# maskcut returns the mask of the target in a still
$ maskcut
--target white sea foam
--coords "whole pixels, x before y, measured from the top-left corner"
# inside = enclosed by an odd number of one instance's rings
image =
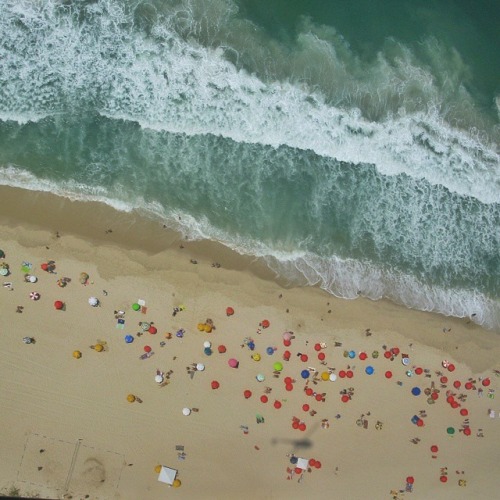
[[[78,24],[76,10],[63,9],[60,3],[48,0],[43,5],[29,2],[7,2],[0,33],[10,49],[0,63],[1,87],[0,100],[7,116],[34,117],[89,105],[107,117],[138,122],[144,127],[178,133],[219,135],[236,141],[274,146],[287,145],[353,164],[372,164],[384,175],[406,174],[488,203],[500,202],[500,159],[496,150],[473,132],[454,128],[444,120],[440,95],[433,82],[433,78],[406,49],[400,47],[395,62],[382,53],[370,71],[373,87],[364,82],[362,90],[355,90],[351,83],[365,69],[348,53],[313,34],[302,33],[302,46],[331,59],[333,67],[343,67],[344,75],[334,74],[344,85],[352,108],[335,106],[320,93],[311,93],[309,87],[286,81],[265,82],[228,61],[228,48],[212,48],[199,45],[193,37],[209,37],[212,43],[217,40],[217,18],[212,19],[214,26],[205,26],[200,20],[200,3],[182,1],[175,12],[173,5],[150,26],[150,36],[132,29],[132,15],[119,2],[108,0],[85,7],[86,22]],[[356,94],[365,95],[380,92],[380,109],[387,107],[394,96],[403,95],[399,111],[376,122],[367,120],[356,106]],[[418,95],[430,99],[418,108],[408,97],[418,87]],[[222,9],[211,9],[210,16],[227,16]],[[193,35],[187,42],[181,35],[180,23],[186,35]],[[466,101],[465,90],[459,89]]]

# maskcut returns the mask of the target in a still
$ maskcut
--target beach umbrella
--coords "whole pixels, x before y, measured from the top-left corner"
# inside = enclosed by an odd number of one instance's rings
[[[283,364],[280,362],[275,362],[273,366],[274,370],[277,371],[282,371],[283,369]]]
[[[352,370],[348,370],[346,373],[347,378],[352,378],[353,376],[353,372]]]
[[[306,430],[306,424],[304,423],[300,423],[299,426],[299,430],[303,432]]]
[[[37,281],[37,277],[33,275],[30,275],[28,279],[30,283],[36,283]]]
[[[237,360],[234,358],[230,358],[228,361],[228,365],[232,368],[238,368],[239,364],[238,360]]]
[[[73,357],[76,359],[80,359],[82,357],[82,353],[80,351],[76,350],[74,351],[73,352]]]
[[[260,326],[262,326],[262,328],[267,328],[271,325],[270,324],[269,320],[265,319],[260,323]]]
[[[145,345],[144,348],[143,348],[146,353],[150,353],[152,349],[149,345]]]
[[[359,357],[360,360],[366,360],[368,356],[367,355],[365,352],[361,352],[358,357]]]
[[[148,330],[149,333],[152,334],[156,334],[157,332],[157,328],[154,326],[150,326]]]
[[[329,376],[329,380],[332,381],[336,381],[337,377],[336,374],[332,373]]]
[[[177,478],[173,481],[172,485],[174,488],[178,488],[182,485],[181,481]]]
[[[126,335],[124,338],[125,342],[128,344],[133,342],[134,341],[134,337],[131,335]]]
[[[308,388],[305,389],[305,391],[306,395],[310,396],[314,393],[313,389],[308,387]]]
[[[94,307],[98,306],[99,302],[99,300],[95,297],[90,297],[88,300],[89,306],[90,304],[93,308]]]
[[[346,403],[347,402],[349,401],[349,396],[347,395],[343,395],[341,398],[342,402]]]
[[[309,466],[314,467],[316,463],[316,460],[314,458],[310,458],[312,459],[309,459],[308,464]]]
[[[212,353],[212,351],[210,347],[206,347],[205,349],[204,347],[204,354],[208,356],[210,356]]]
[[[356,354],[355,351],[352,350],[348,352],[348,357],[351,359],[355,358]]]
[[[410,362],[410,359],[406,357],[403,357],[402,359],[402,363],[404,366],[408,366]]]
[[[273,403],[274,408],[279,409],[281,408],[282,404],[280,401],[276,400],[275,399],[274,405]]]
[[[228,317],[233,315],[234,313],[234,309],[231,307],[227,307],[226,310],[226,314]]]
[[[418,387],[413,387],[411,391],[411,393],[415,396],[417,396],[421,394],[421,389]]]
[[[326,372],[322,372],[321,377],[322,380],[324,381],[328,381],[330,377],[330,376],[329,372],[325,371]]]
[[[466,382],[465,385],[464,385],[467,390],[469,390],[473,388],[473,384],[470,382]]]
[[[296,463],[297,465],[298,459],[298,458],[294,456],[293,455],[290,459],[290,463],[295,465]]]
[[[42,263],[41,265],[41,269],[45,271],[49,270],[48,269],[48,264],[46,263]]]
[[[460,411],[460,414],[463,416],[467,416],[468,414],[468,410],[466,408],[462,408]]]
[[[423,369],[421,367],[417,367],[415,370],[415,374],[420,375],[423,373]]]
[[[286,384],[285,387],[286,391],[290,392],[291,391],[293,390],[293,385],[291,384]]]
[[[438,399],[439,395],[438,393],[434,391],[434,392],[431,393],[431,399],[435,401],[436,400]]]
[[[132,303],[132,308],[134,311],[138,311],[142,308],[141,307],[138,303],[134,303],[133,305]]]
[[[162,469],[162,465],[156,465],[154,469],[155,472],[159,474],[160,473]]]
[[[318,343],[317,342],[314,346],[314,348],[316,351],[320,351],[321,349],[321,345]]]
[[[64,303],[62,301],[58,300],[54,302],[54,306],[56,310],[62,310],[64,306]]]
[[[198,323],[197,326],[198,331],[204,331],[205,325],[204,323]]]
[[[440,381],[442,384],[446,384],[448,382],[448,378],[446,376],[442,376],[441,378],[440,376]]]
[[[31,292],[29,296],[31,300],[32,300],[36,301],[40,299],[40,294],[37,292]]]
[[[295,467],[294,471],[296,474],[300,474],[302,473],[302,469],[299,467]]]
[[[438,446],[436,445],[432,445],[430,448],[432,453],[437,453],[438,451]]]
[[[224,345],[219,345],[218,348],[218,352],[221,353],[225,353],[227,349],[226,348]]]
[[[210,324],[205,324],[204,327],[204,331],[207,333],[211,333],[213,329],[213,326]]]
[[[251,356],[254,361],[260,361],[261,359],[261,355],[258,353],[256,353]]]
[[[291,377],[288,376],[284,378],[284,383],[287,384],[292,384],[293,382]]]
[[[455,365],[450,363],[447,368],[449,372],[453,372],[455,369]]]
[[[308,410],[309,412],[310,406],[307,404],[303,404],[302,407],[303,411],[307,412]]]
[[[417,422],[417,426],[422,427],[424,426],[424,422],[423,420],[419,418],[419,420]]]
[[[289,340],[285,340],[287,339],[283,340],[283,344],[285,347],[289,347],[291,345],[291,341]]]
[[[453,403],[454,399],[455,398],[451,395],[447,397],[447,401],[449,404]]]
[[[211,388],[214,389],[214,390],[219,388],[220,386],[219,382],[215,380],[211,382]]]
[[[284,332],[282,336],[282,338],[286,341],[291,341],[293,336],[292,332]]]
[[[255,343],[253,341],[249,341],[251,342],[248,342],[247,346],[252,352],[255,348]]]
[[[371,367],[370,365],[365,368],[365,370],[366,374],[371,375],[374,373],[374,369],[372,365]]]
[[[410,484],[414,484],[414,477],[410,476],[406,478],[406,483]]]
[[[320,394],[316,394],[315,398],[317,401],[321,401],[323,400],[323,396]]]
[[[285,350],[283,354],[283,358],[286,362],[287,361],[289,360],[291,356],[291,352],[287,350]]]
[[[454,401],[451,404],[452,408],[455,409],[459,407],[460,406],[458,402]]]
[[[196,367],[197,371],[204,371],[205,369],[205,365],[202,363],[197,363]]]
[[[446,483],[448,479],[447,476],[443,475],[441,476],[440,477],[440,481],[444,483]]]
[[[454,380],[453,386],[458,389],[459,388],[461,387],[461,382],[457,380],[455,382]]]
[[[155,377],[155,382],[160,383],[162,383],[164,379],[162,375],[161,374],[157,374]]]
[[[455,433],[455,429],[452,427],[448,427],[447,430],[447,434],[449,435],[453,435]]]
[[[385,351],[384,353],[384,357],[388,359],[392,357],[392,355],[391,351]]]
[[[256,378],[258,382],[263,382],[265,380],[265,376],[263,374],[259,373],[260,374],[257,374]]]
[[[94,350],[98,352],[102,352],[104,350],[104,346],[103,345],[98,343],[94,346]]]
[[[244,392],[244,396],[247,400],[248,399],[252,396],[252,392],[249,390],[245,390]]]
[[[260,398],[260,401],[263,403],[267,403],[268,401],[268,397],[266,395],[262,395]]]
[[[392,353],[396,356],[400,353],[400,349],[397,347],[393,347],[391,350]]]
[[[129,394],[126,399],[127,399],[128,402],[132,403],[136,401],[136,397],[132,394]]]
[[[302,362],[307,362],[308,360],[308,356],[305,354],[301,354],[300,358]]]
[[[389,379],[392,378],[392,372],[390,371],[386,371],[385,373],[385,377]]]
[[[323,466],[322,465],[320,461],[315,461],[315,468],[319,469]]]
[[[187,416],[191,414],[191,409],[186,407],[184,409],[183,407],[182,414],[185,416]]]
[[[491,382],[489,378],[485,378],[482,382],[482,385],[486,387],[490,385]]]
[[[142,331],[144,332],[148,331],[151,325],[147,322],[140,322],[140,326]]]
[[[317,356],[320,361],[323,361],[325,358],[326,357],[324,353],[322,352],[318,353],[318,356]]]
[[[416,423],[421,419],[416,415],[415,415],[411,418],[411,422],[414,424],[418,424]]]
[[[274,350],[273,347],[267,347],[266,352],[269,356],[270,355],[274,354]]]
[[[211,344],[212,345],[210,341],[205,341],[203,344],[204,348],[211,348]]]
[[[340,370],[339,373],[339,377],[341,378],[345,378],[346,376],[346,372],[344,370]]]
[[[304,380],[305,379],[309,378],[310,374],[309,370],[302,370],[301,372],[301,376]]]
[[[469,427],[465,427],[463,431],[466,436],[470,436],[471,434],[471,429]]]

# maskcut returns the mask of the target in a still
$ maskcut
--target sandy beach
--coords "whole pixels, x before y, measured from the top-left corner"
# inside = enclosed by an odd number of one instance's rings
[[[102,204],[71,201],[48,194],[1,187],[0,192],[0,246],[10,273],[2,277],[0,355],[1,418],[0,491],[47,498],[138,499],[182,498],[351,499],[373,498],[448,499],[493,499],[498,488],[497,462],[500,443],[500,405],[498,401],[499,332],[487,331],[470,321],[406,309],[386,301],[340,300],[316,288],[288,288],[261,264],[212,243],[183,241],[179,235],[136,213],[120,213]],[[175,468],[181,487],[173,487],[158,481],[157,465]],[[214,324],[211,333],[199,329],[208,322]],[[310,462],[300,471],[295,458]],[[40,268],[53,260],[53,273]],[[88,304],[91,296],[99,300],[96,308]],[[211,342],[212,354],[205,352],[204,342]],[[238,367],[229,366],[230,358],[238,361]],[[284,346],[284,333],[293,338]],[[37,277],[35,282],[26,281],[26,275]],[[102,353],[89,346],[103,345]],[[127,395],[139,398],[129,403]],[[82,272],[89,278],[80,283]]]

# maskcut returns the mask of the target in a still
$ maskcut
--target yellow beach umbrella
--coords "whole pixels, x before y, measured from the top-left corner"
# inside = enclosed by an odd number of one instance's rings
[[[154,469],[155,472],[159,474],[160,473],[162,469],[162,465],[156,465]]]
[[[129,394],[127,397],[127,401],[131,403],[135,402],[136,398],[133,394]]]
[[[181,482],[179,479],[175,479],[172,484],[173,487],[176,488],[180,487],[182,483]]]
[[[322,371],[321,377],[323,381],[328,381],[330,377],[330,374],[328,372],[324,371],[323,373]]]
[[[252,355],[252,359],[255,361],[260,361],[261,359],[261,355],[258,353],[256,353]]]
[[[205,324],[203,323],[198,323],[197,328],[200,331],[204,331],[205,327]]]
[[[94,346],[94,350],[98,352],[102,352],[104,350],[104,346],[101,344],[97,344]]]
[[[205,324],[204,327],[204,331],[207,333],[211,333],[213,328],[212,325],[208,324]]]
[[[77,359],[80,359],[82,357],[82,353],[80,351],[76,350],[74,351],[73,352],[73,357]]]

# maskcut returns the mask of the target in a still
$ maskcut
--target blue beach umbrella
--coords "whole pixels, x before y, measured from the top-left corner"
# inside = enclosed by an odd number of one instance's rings
[[[274,354],[274,349],[272,347],[268,347],[266,350],[267,354],[270,355]]]
[[[301,374],[302,378],[306,379],[309,378],[310,374],[310,372],[306,369],[301,372]]]
[[[126,335],[125,338],[125,342],[128,343],[132,343],[134,341],[134,337],[131,335]]]
[[[298,458],[294,456],[295,457],[291,457],[290,459],[290,463],[295,464],[297,464],[298,460]]]
[[[255,348],[255,343],[253,341],[249,341],[247,345],[249,349],[253,351]]]
[[[210,347],[206,347],[204,350],[204,354],[208,356],[210,356],[212,353],[212,351]]]
[[[414,396],[419,396],[421,392],[421,389],[418,387],[413,387],[411,391]]]
[[[374,373],[374,369],[373,366],[370,365],[365,368],[365,370],[366,374],[371,375]]]
[[[348,357],[352,359],[355,358],[356,354],[355,351],[351,350],[350,352],[349,350]]]

